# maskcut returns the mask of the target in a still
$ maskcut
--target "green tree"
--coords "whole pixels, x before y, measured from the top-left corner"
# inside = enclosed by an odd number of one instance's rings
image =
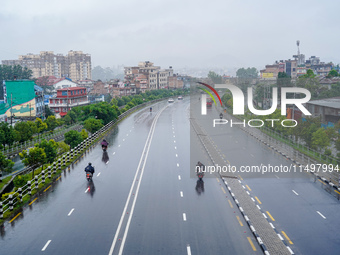
[[[312,148],[316,149],[319,151],[320,151],[326,147],[330,145],[330,140],[327,134],[323,128],[320,128],[312,134],[312,140],[311,145],[312,143]]]
[[[91,133],[93,133],[97,131],[102,127],[103,127],[103,124],[101,120],[93,118],[88,118],[90,119],[85,120],[84,125],[85,129]]]
[[[123,99],[122,98],[118,98],[117,102],[117,106],[120,107],[124,105],[125,105],[125,103]]]
[[[37,147],[44,149],[44,151],[46,155],[46,160],[48,163],[52,163],[56,157],[57,156],[58,144],[57,142],[56,142],[52,139],[48,141],[45,139],[43,139],[38,145],[38,143],[34,145]]]
[[[85,120],[89,118],[94,118],[102,120],[104,125],[108,123],[113,120],[117,119],[118,115],[115,109],[109,103],[105,102],[100,102],[100,103],[88,105],[82,108],[82,112],[83,120]],[[132,100],[128,97],[126,97],[128,101]]]
[[[10,172],[12,170],[14,163],[14,162],[8,159],[7,158],[0,150],[0,171]]]
[[[59,121],[54,117],[56,116],[50,116],[45,120],[45,124],[46,123],[48,127],[47,130],[52,131],[57,127],[59,126]]]
[[[4,122],[0,122],[0,142],[3,146],[8,145],[12,145],[15,140],[15,133],[13,127],[8,124],[9,123]]]
[[[64,134],[64,140],[66,144],[70,145],[71,148],[73,148],[77,146],[77,145],[83,141],[83,139],[80,133],[81,132],[79,132],[75,130],[70,130]]]
[[[52,112],[50,108],[46,105],[45,106],[45,118],[48,118],[50,116],[55,116],[54,113],[55,112]]]
[[[43,131],[47,130],[48,127],[46,123],[41,120],[40,118],[36,118],[35,123],[37,127],[38,131],[38,134],[43,132]]]
[[[16,132],[16,140],[20,142],[24,142],[29,140],[32,139],[33,133],[34,132],[30,129],[30,125],[26,122],[17,122],[14,127],[14,129]]]
[[[62,154],[70,150],[70,146],[63,141],[59,141],[61,142],[58,142],[58,149],[57,153],[60,154]]]
[[[329,78],[331,78],[339,76],[339,73],[335,70],[334,69],[330,71],[326,77]]]
[[[46,154],[44,151],[44,149],[37,147],[33,147],[28,150],[24,150],[20,153],[19,154],[20,157],[25,166],[33,168],[32,174],[32,178],[34,178],[34,168],[41,166],[42,165],[46,162]]]
[[[111,103],[110,101],[111,105],[119,106],[118,105],[118,100],[116,98],[112,98]]]
[[[73,123],[77,122],[77,115],[80,114],[81,108],[82,107],[75,107],[77,108],[73,108],[69,111],[67,113],[64,117],[65,121],[65,123],[69,124],[73,124]]]
[[[69,115],[65,115],[63,118],[64,123],[67,125],[71,125],[72,124],[72,120],[70,116]]]
[[[88,134],[85,129],[82,129],[80,133],[83,139],[84,140],[88,138]]]
[[[302,139],[308,147],[312,147],[312,137],[313,133],[317,131],[320,127],[321,126],[321,122],[319,118],[307,117],[305,121],[300,122],[297,126],[289,129],[290,134],[294,135]]]
[[[6,65],[0,65],[0,81],[5,80],[24,79],[30,79],[33,73],[32,70],[28,69],[27,67],[23,67],[19,65],[10,66]]]
[[[308,69],[306,74],[299,77],[296,84],[299,87],[306,88],[311,93],[312,97],[313,98],[317,98],[322,91],[326,89],[320,85],[319,81],[316,76],[311,69]],[[295,96],[299,97],[299,93]]]
[[[35,122],[31,121],[27,121],[28,126],[29,124],[29,129],[31,130],[33,135],[37,133],[38,133],[38,129]]]
[[[253,79],[258,77],[258,72],[256,68],[255,67],[251,68],[248,67],[247,69],[243,68],[238,69],[236,73],[236,75],[238,78]]]
[[[219,84],[223,83],[223,81],[222,76],[212,71],[209,71],[208,76],[208,78],[210,78],[214,84]]]

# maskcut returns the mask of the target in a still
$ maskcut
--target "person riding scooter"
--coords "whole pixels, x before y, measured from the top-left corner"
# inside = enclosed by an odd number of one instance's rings
[[[108,144],[108,143],[104,138],[102,142],[101,141],[102,148],[105,152],[106,151]]]
[[[84,171],[87,173],[88,172],[89,172],[93,175],[95,171],[95,170],[91,163],[88,163],[88,165],[85,169]]]
[[[204,175],[205,167],[199,160],[196,166],[196,172],[199,179],[199,180],[203,180],[202,179]]]

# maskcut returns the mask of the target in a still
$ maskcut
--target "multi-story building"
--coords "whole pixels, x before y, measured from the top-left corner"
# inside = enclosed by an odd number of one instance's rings
[[[89,54],[85,54],[84,55],[82,51],[69,51],[67,58],[69,69],[69,78],[76,81],[81,80],[91,79],[91,57]]]
[[[264,70],[260,70],[260,77],[263,79],[277,79],[279,71],[280,71],[280,67],[278,63],[276,63],[272,65],[266,65]]]
[[[168,81],[169,89],[179,89],[183,88],[184,84],[183,80],[178,77],[177,75],[173,75],[168,77]]]
[[[162,69],[158,66],[154,66],[153,62],[146,61],[144,62],[139,62],[138,67],[125,67],[125,87],[131,86],[136,89],[136,93],[143,92],[146,90],[162,89],[169,88],[169,78],[174,76],[172,67],[171,66],[167,69]],[[132,93],[135,93],[134,90],[132,90]]]
[[[286,67],[285,71],[287,74],[288,75],[292,78],[293,78],[293,79],[297,77],[297,60],[290,60],[290,59],[285,61],[285,67]]]
[[[58,78],[67,77],[71,79],[76,81],[81,80],[91,79],[91,58],[90,54],[85,54],[81,51],[72,51],[71,49],[65,57],[61,54],[56,54],[52,51],[41,51],[40,54],[34,54],[30,53],[26,55],[20,55],[18,60],[3,60],[1,64],[8,65],[20,65],[29,68],[33,73],[33,78],[36,78],[44,76],[54,76]]]
[[[77,106],[85,105],[89,104],[86,88],[82,87],[73,87],[69,88],[57,89],[57,96],[49,99],[49,108],[53,111],[55,112],[57,117],[62,117],[66,115],[68,111]]]

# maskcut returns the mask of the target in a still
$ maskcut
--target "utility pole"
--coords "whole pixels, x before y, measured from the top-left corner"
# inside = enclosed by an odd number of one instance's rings
[[[68,102],[69,98],[68,95],[69,91],[69,87],[67,87],[67,104],[66,113],[68,112],[69,104],[69,100]]]
[[[12,115],[13,117],[12,110],[12,92],[11,95],[11,106],[10,110],[11,108],[10,113],[11,117],[10,115],[11,119],[11,127],[12,125]]]

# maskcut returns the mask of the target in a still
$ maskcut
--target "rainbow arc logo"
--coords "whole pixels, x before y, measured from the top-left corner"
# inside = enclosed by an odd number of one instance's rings
[[[207,101],[206,94],[202,94],[201,97],[201,113],[202,115],[206,115],[207,113],[206,109]],[[211,86],[202,82],[197,82],[200,84],[210,89],[217,97],[219,101],[221,106],[223,106],[222,103],[221,99],[216,90]],[[214,97],[210,91],[204,88],[199,87],[197,88],[207,93],[211,98],[214,102],[215,106],[217,106],[217,105],[216,101]]]

